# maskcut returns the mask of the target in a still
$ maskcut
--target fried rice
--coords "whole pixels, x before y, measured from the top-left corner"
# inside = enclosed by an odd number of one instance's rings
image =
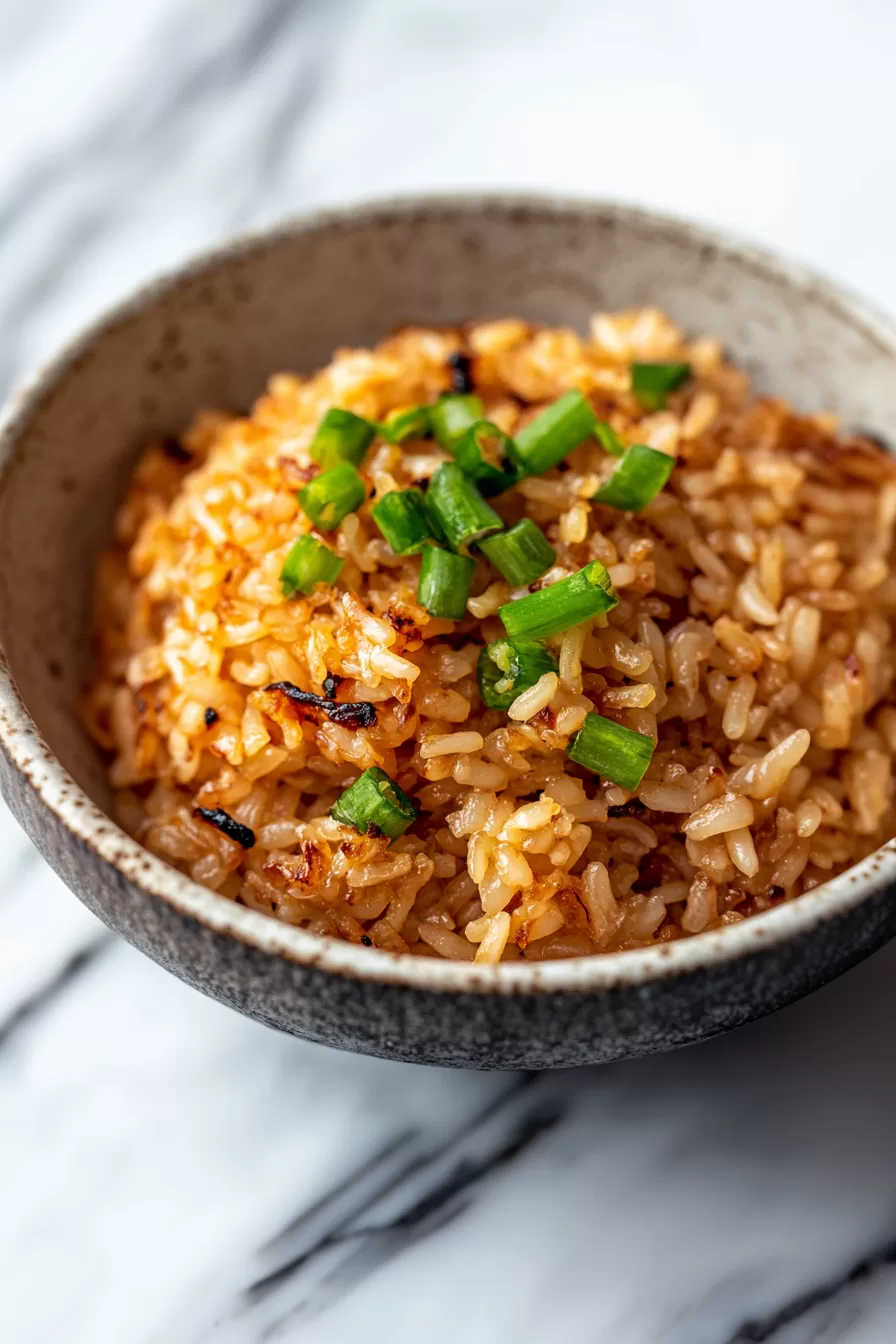
[[[892,560],[896,499],[896,464],[873,438],[841,433],[832,416],[802,416],[780,401],[758,398],[713,338],[688,339],[657,309],[596,315],[586,336],[506,318],[453,329],[406,328],[373,349],[341,349],[320,373],[275,375],[249,415],[203,410],[181,437],[152,444],[140,461],[117,519],[115,546],[100,561],[96,610],[97,666],[83,709],[93,737],[108,754],[120,823],[147,848],[225,897],[314,932],[397,952],[490,963],[590,955],[666,942],[726,926],[818,886],[895,834],[892,776],[896,729],[891,643],[896,597]],[[319,470],[308,452],[321,417],[333,406],[382,423],[392,411],[432,402],[455,386],[458,351],[490,420],[511,436],[564,392],[578,388],[626,445],[645,444],[677,460],[668,485],[638,514],[592,501],[616,462],[593,437],[544,475],[527,477],[490,501],[507,525],[532,518],[556,550],[556,562],[531,588],[540,590],[598,559],[620,599],[614,609],[547,639],[557,665],[503,710],[485,707],[476,674],[481,648],[504,634],[498,607],[521,598],[480,553],[463,619],[434,618],[418,602],[419,555],[396,556],[370,514],[385,493],[425,484],[448,455],[430,438],[372,442],[360,467],[368,498],[323,539],[345,562],[336,583],[286,598],[279,576],[296,536],[313,531],[296,494]],[[647,773],[633,792],[572,762],[565,752],[593,711],[656,741]],[[368,767],[381,767],[414,801],[420,815],[400,838],[361,832],[329,815],[340,795]],[[686,361],[692,375],[659,410],[647,411],[632,392],[631,361]],[[373,705],[365,724],[291,699],[283,684],[344,705]]]

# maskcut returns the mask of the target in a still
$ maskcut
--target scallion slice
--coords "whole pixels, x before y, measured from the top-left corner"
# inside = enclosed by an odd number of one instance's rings
[[[652,412],[665,408],[668,395],[687,380],[691,372],[690,364],[682,362],[632,362],[630,366],[632,392],[641,405]]]
[[[393,840],[403,834],[418,816],[418,809],[408,796],[380,767],[370,767],[344,792],[332,807],[330,815],[338,822],[351,827],[363,834],[381,833]]]
[[[499,515],[487,504],[473,482],[468,479],[456,463],[448,462],[440,465],[431,479],[425,498],[427,509],[453,549],[466,555],[471,545],[492,533],[502,530],[503,522]]]
[[[600,444],[608,454],[621,458],[625,452],[625,445],[618,434],[607,421],[597,420],[594,430],[594,434]]]
[[[443,396],[429,407],[429,419],[432,430],[438,442],[446,449],[450,451],[454,442],[472,425],[484,418],[484,410],[482,401],[478,396],[471,394]]]
[[[342,461],[324,471],[310,481],[299,493],[300,504],[307,517],[322,531],[334,530],[346,515],[358,509],[365,499],[366,489],[357,469],[348,461]]]
[[[382,432],[391,443],[400,444],[410,439],[425,437],[431,433],[430,414],[431,407],[424,405],[407,409],[390,415],[381,427]]]
[[[515,435],[515,458],[526,475],[540,475],[556,465],[594,433],[598,420],[590,404],[581,392],[575,389],[568,392],[544,410]]]
[[[593,497],[596,502],[624,510],[639,511],[647,506],[666,484],[675,465],[675,458],[640,443],[629,448],[608,480]]]
[[[509,437],[494,424],[484,419],[473,424],[449,445],[449,450],[466,476],[475,482],[483,495],[493,495],[508,489],[519,480],[520,474],[512,458],[513,444]]]
[[[584,725],[566,749],[570,759],[625,789],[633,790],[638,787],[651,761],[655,747],[654,740],[593,712],[587,715]]]
[[[285,597],[290,598],[297,592],[310,594],[318,582],[333,584],[344,566],[344,561],[326,546],[310,535],[303,535],[295,543],[285,559],[281,572],[281,587]]]
[[[414,488],[400,491],[391,491],[382,496],[371,508],[371,513],[379,528],[395,555],[406,556],[419,553],[428,539],[435,539],[421,491]]]
[[[535,685],[543,674],[558,671],[557,661],[544,645],[536,642],[513,641],[501,639],[483,647],[479,657],[477,671],[479,684],[484,703],[488,708],[506,710],[521,693]]]
[[[464,617],[475,565],[472,558],[445,550],[430,543],[425,545],[422,552],[418,592],[418,602],[432,616],[458,621]]]
[[[555,563],[556,553],[539,528],[531,519],[526,518],[506,531],[484,539],[479,544],[479,549],[512,586],[519,587],[531,584]]]
[[[331,408],[325,414],[318,427],[309,450],[311,458],[327,469],[339,462],[346,461],[359,466],[369,445],[379,430],[377,425],[345,409]]]
[[[595,615],[608,611],[617,605],[618,600],[606,569],[600,562],[595,560],[581,570],[543,589],[500,607],[498,613],[511,640],[533,640],[560,633]]]

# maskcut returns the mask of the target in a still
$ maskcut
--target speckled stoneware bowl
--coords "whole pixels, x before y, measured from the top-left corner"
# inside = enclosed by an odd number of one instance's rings
[[[582,328],[594,309],[658,303],[690,330],[718,333],[765,390],[786,395],[804,408],[837,410],[847,423],[886,430],[896,424],[896,331],[830,286],[770,257],[671,220],[610,204],[478,197],[385,203],[312,217],[218,250],[141,292],[78,339],[8,408],[0,444],[0,784],[11,808],[50,864],[98,916],[166,968],[224,1002],[276,1027],[334,1046],[413,1061],[492,1068],[568,1066],[666,1049],[716,1034],[791,1001],[851,966],[896,932],[896,853],[891,845],[815,892],[735,927],[647,950],[569,961],[484,967],[407,957],[322,939],[240,907],[192,882],[140,848],[110,820],[104,766],[78,722],[76,703],[90,649],[88,611],[94,564],[138,449],[152,435],[180,429],[200,406],[247,407],[276,369],[310,370],[327,362],[334,346],[373,342],[396,325],[512,314]]]

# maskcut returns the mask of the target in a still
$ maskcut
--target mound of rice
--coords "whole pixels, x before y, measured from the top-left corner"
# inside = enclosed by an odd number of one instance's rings
[[[116,547],[101,561],[97,607],[98,669],[84,709],[94,738],[109,752],[121,824],[151,850],[227,898],[317,932],[397,952],[487,962],[579,956],[666,942],[730,924],[821,884],[896,833],[891,792],[896,732],[891,641],[896,589],[891,563],[896,502],[896,464],[871,438],[840,436],[830,416],[801,417],[780,401],[758,400],[712,338],[689,341],[659,310],[595,316],[587,336],[506,319],[453,330],[405,329],[372,350],[342,350],[315,376],[275,375],[249,417],[204,410],[182,438],[153,445],[141,460],[117,521]],[[376,497],[427,480],[446,455],[429,439],[371,445],[361,470],[370,498],[325,539],[346,563],[334,587],[286,600],[279,582],[285,554],[309,525],[296,496],[316,470],[307,450],[322,415],[336,405],[381,422],[391,410],[434,400],[451,387],[450,355],[463,350],[489,418],[512,435],[544,404],[577,387],[628,444],[643,443],[678,458],[668,486],[638,515],[589,502],[614,461],[594,442],[491,501],[508,524],[530,516],[555,546],[558,562],[534,587],[543,587],[597,559],[606,566],[620,599],[615,609],[550,640],[560,668],[517,699],[508,713],[483,707],[475,670],[481,646],[505,634],[496,610],[515,594],[480,556],[464,620],[433,619],[416,602],[420,557],[395,557],[369,514]],[[657,740],[656,751],[635,794],[575,766],[563,752],[592,709]],[[368,766],[380,766],[416,801],[422,815],[400,839],[360,834],[328,816],[337,797]],[[631,393],[631,360],[687,360],[694,374],[660,412],[646,413]],[[278,682],[377,707],[373,727],[336,723],[265,687]],[[222,809],[255,836],[250,849],[204,820],[195,809]]]

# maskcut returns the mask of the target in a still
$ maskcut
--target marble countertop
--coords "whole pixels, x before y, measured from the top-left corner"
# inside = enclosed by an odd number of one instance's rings
[[[896,1336],[896,945],[808,1000],[738,1033],[677,1055],[558,1075],[494,1076],[427,1070],[336,1054],[268,1031],[191,991],[105,931],[60,884],[0,809],[0,1339],[5,1344],[374,1344],[760,1344],[889,1344]],[[0,7],[0,389],[2,393],[86,319],[150,274],[231,231],[323,203],[406,190],[460,186],[528,187],[624,197],[721,224],[801,256],[896,311],[896,143],[891,96],[896,10],[887,0],[755,0],[750,6],[663,0],[451,0],[67,0],[46,5],[7,0]]]

